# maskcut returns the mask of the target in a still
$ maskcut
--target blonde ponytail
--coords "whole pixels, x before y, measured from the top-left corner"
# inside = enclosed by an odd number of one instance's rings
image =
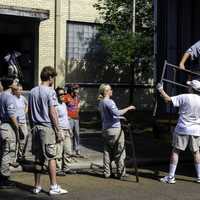
[[[97,100],[99,100],[99,101],[103,99],[104,98],[105,92],[106,90],[109,85],[110,84],[101,84],[98,91],[99,94]]]

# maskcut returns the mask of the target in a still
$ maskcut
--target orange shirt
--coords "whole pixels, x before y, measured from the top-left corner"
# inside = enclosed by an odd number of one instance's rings
[[[79,117],[79,108],[80,98],[77,96],[73,97],[69,94],[66,94],[64,97],[64,102],[66,103],[68,112],[68,116],[73,119],[78,119]]]

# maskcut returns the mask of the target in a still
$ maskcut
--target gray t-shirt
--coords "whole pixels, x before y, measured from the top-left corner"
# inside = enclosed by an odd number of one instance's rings
[[[100,101],[99,106],[99,110],[101,114],[102,122],[102,126],[103,130],[110,128],[120,128],[121,126],[120,120],[119,118],[120,114],[118,109],[114,101],[110,99],[104,99]]]
[[[26,115],[25,110],[28,103],[25,97],[21,95],[18,97],[14,95],[15,100],[16,104],[17,111],[16,115],[17,113],[17,119],[19,123],[26,123]]]
[[[200,73],[200,41],[198,41],[187,50],[186,53],[189,53],[191,57],[191,61],[189,69],[197,73]],[[200,78],[200,77],[195,75],[191,78],[194,79],[195,79],[199,80]]]
[[[14,97],[11,93],[10,91],[5,91],[0,94],[0,120],[3,124],[3,122],[7,122],[10,121],[10,117],[16,117],[16,105]]]
[[[188,52],[191,56],[192,61],[193,60],[198,58],[200,55],[200,41],[197,42],[189,48],[186,52],[187,54]]]
[[[57,99],[55,91],[50,87],[42,85],[41,85],[34,88],[30,91],[29,100],[30,118],[31,122],[32,120],[33,125],[43,125],[48,127],[52,127],[52,124],[49,115],[49,108],[52,106],[56,106],[57,104]]]
[[[58,113],[58,115],[59,127],[63,129],[71,129],[70,126],[68,118],[68,113],[67,108],[65,103],[58,103],[57,107],[56,105],[56,109]]]

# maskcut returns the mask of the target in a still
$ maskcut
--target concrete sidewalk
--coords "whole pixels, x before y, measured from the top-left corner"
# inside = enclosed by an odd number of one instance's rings
[[[94,164],[102,165],[103,153],[103,141],[101,137],[101,131],[92,129],[81,129],[80,138],[80,146],[81,156],[73,156],[72,158],[72,162],[68,165],[73,169],[86,169],[90,168],[91,163],[96,163]],[[11,167],[11,171],[22,171],[24,167],[26,170],[30,168],[31,171],[32,166],[28,166],[33,164],[34,158],[31,152],[31,138],[30,136],[29,141],[27,146],[26,157],[26,162],[24,162],[21,167],[15,168]]]
[[[144,132],[138,131],[133,134],[135,143],[136,153],[137,162],[139,167],[143,167],[144,165],[161,164],[168,164],[169,160],[168,161],[171,150],[171,146],[169,141],[166,141],[166,138],[163,137],[157,140],[153,135],[151,131]],[[90,168],[92,162],[99,165],[103,165],[103,140],[101,136],[101,131],[94,129],[83,129],[82,127],[80,135],[80,149],[82,157],[74,157],[72,163],[68,165],[73,169],[86,169]],[[179,157],[181,161],[187,161],[191,162],[192,158],[191,154],[187,152],[183,152],[184,156]],[[29,142],[28,150],[25,158],[29,161],[33,161],[33,157],[30,151],[30,144]],[[130,147],[126,145],[127,153]],[[19,168],[17,169],[11,169],[15,171],[23,169]]]

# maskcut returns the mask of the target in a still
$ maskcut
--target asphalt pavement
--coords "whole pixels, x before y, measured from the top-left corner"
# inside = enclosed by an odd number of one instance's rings
[[[115,179],[103,179],[99,170],[84,169],[75,175],[68,175],[64,177],[58,177],[59,184],[64,188],[68,190],[68,194],[56,196],[48,196],[49,184],[48,176],[44,175],[42,182],[43,191],[37,195],[32,194],[33,174],[25,172],[14,172],[11,179],[16,182],[18,188],[14,189],[0,190],[0,199],[5,200],[9,199],[14,200],[48,200],[46,199],[72,200],[131,200],[135,199],[140,200],[200,200],[199,193],[200,185],[194,182],[194,169],[192,165],[184,164],[179,167],[176,184],[164,184],[158,181],[160,177],[166,174],[167,169],[166,166],[148,166],[148,168],[140,168],[140,181],[137,183],[134,175],[130,175],[126,181],[122,181]]]
[[[136,155],[139,167],[139,182],[137,184],[133,166],[128,167],[128,172],[130,175],[126,181],[121,181],[114,178],[108,179],[104,179],[102,175],[102,162],[103,142],[100,131],[96,130],[92,130],[82,129],[81,136],[81,152],[83,157],[74,159],[74,162],[71,163],[71,168],[77,169],[77,174],[73,175],[67,175],[64,177],[58,177],[58,181],[61,186],[69,191],[69,194],[53,197],[48,195],[49,185],[48,177],[45,173],[42,181],[43,191],[41,194],[37,195],[32,194],[33,176],[32,172],[25,167],[23,172],[21,167],[18,171],[14,170],[12,173],[12,179],[17,185],[16,189],[7,190],[3,189],[0,190],[0,200],[5,200],[9,199],[14,200],[31,200],[38,199],[42,200],[51,199],[68,200],[66,199],[75,200],[130,200],[134,199],[141,200],[199,200],[200,198],[199,191],[200,185],[195,182],[195,169],[192,163],[191,153],[187,152],[182,153],[177,170],[177,180],[176,184],[170,185],[159,182],[159,178],[167,174],[168,168],[168,159],[170,152],[170,143],[166,140],[164,135],[159,139],[155,138],[150,132],[135,132],[134,136],[136,149]],[[28,149],[27,154],[27,158],[30,162],[34,159]],[[91,163],[97,164],[96,167],[91,168]]]

